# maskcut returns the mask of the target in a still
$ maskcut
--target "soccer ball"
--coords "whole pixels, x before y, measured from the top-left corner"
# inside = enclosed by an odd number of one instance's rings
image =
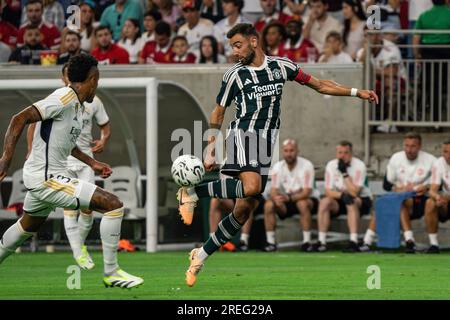
[[[198,184],[203,180],[205,173],[205,169],[201,160],[193,155],[182,155],[177,158],[173,163],[171,170],[172,176],[175,182],[180,186],[188,186],[192,187]]]

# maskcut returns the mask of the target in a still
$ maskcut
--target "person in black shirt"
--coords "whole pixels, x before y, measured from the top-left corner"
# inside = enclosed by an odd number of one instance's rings
[[[9,58],[9,62],[15,63],[26,64],[41,65],[41,51],[49,49],[41,43],[42,37],[38,26],[34,26],[28,25],[24,35],[24,40],[25,44],[15,49],[11,54]]]

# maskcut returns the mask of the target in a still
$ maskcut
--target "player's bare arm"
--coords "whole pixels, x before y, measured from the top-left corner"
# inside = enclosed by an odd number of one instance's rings
[[[302,200],[308,199],[310,197],[312,190],[311,188],[303,188],[291,194],[290,197],[291,201],[296,202]]]
[[[326,188],[325,191],[325,195],[328,197],[338,200],[341,198],[342,194],[342,192],[335,191],[331,189]]]
[[[36,122],[42,120],[41,116],[38,110],[34,106],[30,106],[25,109],[12,117],[5,136],[3,153],[0,159],[0,182],[4,179],[6,175],[16,147],[17,142],[21,135],[25,125]]]
[[[208,137],[208,143],[206,155],[204,162],[204,164],[206,171],[212,171],[215,167],[215,146],[217,134],[221,127],[224,119],[226,108],[219,105],[216,105],[210,116],[210,129],[214,129]]]
[[[32,145],[36,123],[30,123],[27,130],[27,153],[26,158],[27,160],[30,154],[32,149]]]
[[[347,188],[347,190],[350,194],[351,196],[356,197],[358,196],[362,188],[354,184],[350,177],[348,175],[345,179],[344,177],[344,182]]]
[[[320,93],[325,94],[337,96],[352,96],[352,88],[338,84],[337,82],[330,80],[326,80],[318,79],[312,76],[306,85]],[[370,102],[374,102],[378,105],[379,99],[375,92],[371,90],[357,89],[356,96],[364,100],[368,100]]]
[[[100,162],[94,159],[88,155],[84,153],[76,146],[72,151],[71,154],[74,157],[88,165],[93,169],[95,173],[99,174],[102,178],[107,178],[112,174],[112,170],[110,166],[108,164]]]
[[[92,142],[92,147],[91,149],[93,153],[99,153],[103,152],[104,148],[106,145],[111,135],[111,127],[110,122],[109,122],[105,124],[101,126],[100,125],[101,138]]]

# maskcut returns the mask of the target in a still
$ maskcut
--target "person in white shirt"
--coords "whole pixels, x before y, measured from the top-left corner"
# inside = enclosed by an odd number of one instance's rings
[[[369,213],[372,205],[372,195],[368,187],[367,176],[367,168],[363,161],[352,156],[352,143],[348,141],[341,141],[336,148],[336,159],[329,161],[326,166],[325,175],[325,197],[320,200],[318,215],[319,241],[313,246],[313,250],[317,252],[324,252],[327,250],[326,243],[326,237],[330,222],[330,215],[336,216],[342,214],[347,214],[347,221],[350,234],[350,240],[348,246],[343,252],[359,252],[358,239],[358,231],[360,216]]]
[[[189,44],[189,50],[197,56],[199,56],[199,45],[200,41],[204,36],[213,35],[214,30],[214,26],[213,22],[209,20],[204,18],[200,18],[200,13],[193,0],[186,0],[182,6],[183,14],[184,18],[186,19],[186,23],[181,26],[178,31],[177,35],[186,37]]]
[[[225,16],[225,18],[221,20],[214,25],[214,36],[217,40],[219,47],[219,53],[224,54],[227,58],[227,59],[231,60],[232,49],[226,36],[228,31],[236,25],[242,23],[252,23],[248,19],[244,17],[241,13],[244,4],[243,0],[222,0],[223,11]]]
[[[351,56],[354,61],[356,59],[356,55],[358,50],[363,47],[364,39],[364,28],[366,25],[366,15],[362,7],[360,0],[344,0],[342,4],[342,11],[345,19],[344,22],[343,40],[344,46],[343,50]]]
[[[442,145],[442,156],[436,160],[432,168],[431,179],[431,183],[429,193],[429,198],[426,202],[425,209],[425,221],[427,232],[429,236],[430,246],[426,251],[426,253],[439,253],[438,232],[439,222],[443,223],[450,219],[449,211],[450,201],[450,140],[446,140]]]
[[[275,241],[276,214],[281,220],[296,214],[300,214],[300,222],[303,232],[303,242],[300,248],[304,252],[312,251],[311,238],[311,215],[317,213],[319,194],[318,190],[314,188],[315,173],[313,164],[308,160],[298,155],[299,153],[297,142],[293,139],[286,139],[282,145],[283,160],[276,163],[271,170],[272,181],[271,186],[270,198],[265,201],[264,210],[264,221],[266,233],[266,243],[263,250],[267,252],[272,252],[277,250],[276,239]]]
[[[410,132],[404,136],[403,143],[403,150],[392,155],[388,163],[383,188],[387,191],[400,192],[415,191],[417,195],[413,198],[407,199],[402,205],[400,214],[401,218],[401,224],[404,231],[404,236],[406,243],[405,253],[415,253],[416,249],[413,233],[410,220],[419,219],[424,215],[425,205],[428,198],[426,194],[428,190],[431,178],[432,168],[436,160],[434,156],[421,150],[422,144],[421,134]],[[364,244],[360,249],[363,251],[368,251],[373,242],[375,234],[375,218],[373,215],[364,239]]]
[[[312,42],[320,52],[322,52],[326,37],[329,32],[334,31],[341,33],[343,29],[343,25],[337,20],[327,13],[328,5],[326,0],[310,0],[310,13],[304,27],[303,34],[304,37]]]
[[[141,36],[140,40],[139,40],[142,46],[144,46],[147,42],[151,41],[155,41],[155,29],[157,22],[159,22],[162,18],[161,14],[158,11],[154,10],[148,10],[144,15],[144,31]]]
[[[137,19],[130,18],[125,21],[124,26],[122,30],[122,36],[117,44],[128,52],[129,56],[129,60],[130,64],[137,64],[139,55],[145,43],[142,43],[141,37],[140,24]]]
[[[354,62],[351,56],[347,53],[342,50],[342,38],[340,34],[336,31],[332,31],[327,35],[326,40],[324,47],[323,53],[319,59],[319,63],[339,64],[352,63]]]

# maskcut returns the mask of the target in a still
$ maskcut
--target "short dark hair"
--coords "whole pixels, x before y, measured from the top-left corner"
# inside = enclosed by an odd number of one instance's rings
[[[77,36],[77,37],[81,42],[81,35],[77,32],[73,30],[69,29],[68,29],[67,33],[66,31],[65,37],[67,37],[67,35],[73,35]]]
[[[29,24],[25,26],[25,30],[35,30],[35,29],[39,30],[39,26],[37,25],[33,25]]]
[[[93,67],[97,67],[98,62],[92,55],[88,54],[80,54],[73,56],[69,59],[68,64],[68,77],[70,81],[74,83],[79,82],[79,83],[83,82],[87,79],[90,72]]]
[[[94,31],[94,36],[96,36],[98,32],[105,29],[109,31],[112,35],[111,29],[107,26],[103,25],[99,25],[101,26],[96,27]]]
[[[172,42],[172,46],[175,42],[175,41],[180,40],[185,41],[188,45],[189,43],[186,37],[181,35],[177,35],[179,36],[176,36],[173,38],[171,44]]]
[[[240,34],[246,37],[248,37],[253,36],[258,37],[258,33],[255,28],[253,24],[245,23],[239,23],[227,32],[227,38],[230,39],[237,34]]]
[[[160,13],[156,10],[152,9],[153,10],[149,10],[144,14],[144,18],[148,16],[154,17],[153,18],[154,20],[158,22],[159,21],[163,18],[162,17]]]
[[[242,0],[222,0],[223,3],[232,3],[236,6],[238,7],[239,11],[240,13],[244,5],[244,1]]]
[[[327,34],[326,39],[327,41],[329,37],[330,38],[334,38],[334,39],[339,41],[342,42],[342,37],[340,33],[336,31],[331,31]]]
[[[415,139],[419,141],[420,143],[422,142],[422,138],[420,134],[416,132],[407,132],[404,136],[404,140],[407,139]]]
[[[325,5],[328,5],[328,0],[311,0],[308,2],[312,3],[316,2],[320,2]]]
[[[64,72],[68,67],[69,63],[67,62],[63,64],[61,71],[64,76]]]
[[[169,37],[171,36],[171,32],[172,32],[170,24],[162,20],[158,22],[155,27],[155,33],[159,35],[166,35]]]
[[[33,4],[39,3],[40,4],[42,9],[43,9],[43,4],[42,0],[28,0],[25,6],[27,7],[28,5]]]
[[[446,4],[446,0],[432,0],[433,5],[444,5]]]
[[[445,140],[442,144],[445,145],[449,145],[450,143],[450,139]]]
[[[348,146],[351,152],[353,148],[353,144],[349,141],[347,140],[344,140],[340,141],[338,145],[341,146],[345,146],[343,147]]]

